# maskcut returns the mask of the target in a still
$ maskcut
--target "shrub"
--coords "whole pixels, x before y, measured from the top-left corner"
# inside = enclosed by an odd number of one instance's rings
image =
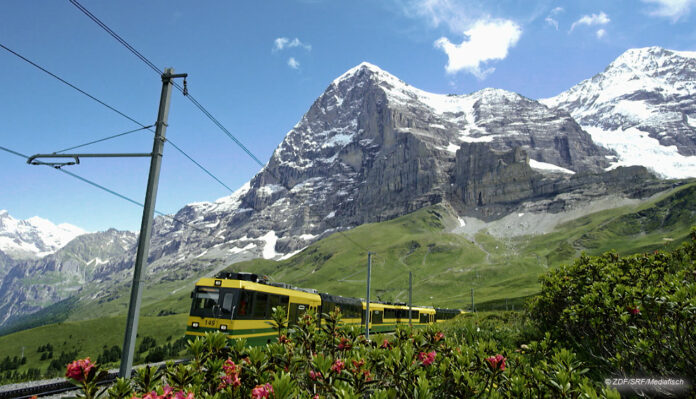
[[[592,366],[594,378],[652,376],[684,378],[692,375],[696,365],[696,248],[696,230],[691,235],[691,241],[670,252],[661,251],[624,257],[612,252],[596,257],[582,256],[572,264],[550,272],[541,278],[542,292],[530,303],[531,321],[541,330],[549,332],[550,336],[575,351]]]

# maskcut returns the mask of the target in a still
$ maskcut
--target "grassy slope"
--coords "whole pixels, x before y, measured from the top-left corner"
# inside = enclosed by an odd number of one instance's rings
[[[676,245],[685,239],[691,226],[696,224],[696,183],[691,183],[637,207],[625,207],[598,212],[561,225],[555,232],[544,235],[517,237],[513,239],[496,238],[484,231],[469,238],[442,230],[450,217],[442,207],[427,208],[387,222],[364,225],[342,234],[335,234],[312,245],[291,259],[279,262],[258,259],[233,265],[231,269],[269,275],[272,279],[343,295],[365,296],[366,253],[350,241],[378,253],[373,261],[372,278],[373,294],[384,300],[407,301],[408,271],[414,274],[414,303],[450,307],[466,307],[471,301],[470,289],[474,288],[476,302],[497,301],[504,304],[504,298],[520,298],[537,292],[537,277],[550,267],[569,262],[583,251],[589,254],[597,254],[613,249],[623,254],[650,251],[666,245]]]
[[[23,346],[24,353],[27,358],[27,364],[18,370],[22,371],[29,367],[40,367],[41,371],[45,372],[51,360],[40,361],[41,353],[36,353],[39,347],[48,343],[52,344],[54,348],[54,358],[57,358],[60,352],[71,352],[76,350],[79,357],[89,356],[95,361],[105,347],[110,347],[114,345],[122,346],[125,332],[125,316],[121,317],[107,317],[91,320],[72,322],[63,322],[35,328],[0,337],[0,353],[2,357],[9,356],[21,356]],[[168,338],[173,341],[183,336],[185,331],[185,323],[187,315],[182,314],[159,317],[140,317],[139,328],[140,333],[136,345],[136,350],[143,336],[150,336],[156,339],[158,345],[166,343]]]
[[[408,270],[414,274],[414,303],[450,307],[467,307],[470,302],[470,289],[474,287],[477,306],[484,302],[504,308],[505,298],[519,306],[521,299],[537,292],[537,276],[550,268],[569,262],[582,251],[595,255],[613,248],[623,254],[650,251],[666,245],[674,246],[685,239],[691,226],[696,224],[696,183],[681,187],[659,198],[636,207],[627,207],[602,211],[564,224],[551,234],[503,239],[494,237],[484,231],[470,237],[445,232],[445,226],[454,222],[453,216],[437,205],[387,222],[364,225],[342,234],[335,234],[311,245],[290,259],[278,262],[259,259],[233,265],[231,269],[269,275],[272,279],[336,294],[364,297],[367,254],[350,241],[378,253],[373,258],[372,279],[373,295],[385,300],[407,301],[408,297]],[[122,345],[127,296],[91,309],[82,309],[79,318],[103,316],[96,320],[70,321],[11,334],[0,338],[0,354],[13,354],[25,346],[29,362],[25,368],[39,359],[36,348],[45,343],[52,343],[58,352],[80,348],[80,355],[98,356],[103,346]],[[160,344],[170,335],[175,339],[182,334],[189,303],[190,282],[171,282],[146,291],[140,324],[141,335],[155,336]],[[180,314],[155,318],[163,310]]]

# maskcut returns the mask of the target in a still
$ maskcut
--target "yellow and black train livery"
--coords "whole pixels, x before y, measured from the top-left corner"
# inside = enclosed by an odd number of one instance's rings
[[[315,310],[321,323],[321,314],[329,312],[340,306],[343,324],[364,327],[366,302],[361,299],[319,293],[313,289],[298,288],[282,283],[270,282],[266,279],[255,274],[222,272],[214,278],[203,278],[198,281],[192,294],[192,304],[186,331],[186,335],[199,336],[207,332],[218,331],[225,333],[229,339],[238,339],[245,338],[250,345],[261,345],[272,341],[275,331],[270,324],[272,308],[281,306],[287,309],[288,322],[291,326],[309,309]],[[370,302],[370,332],[394,331],[397,325],[409,323],[409,307],[404,304],[377,302]],[[459,309],[443,309],[413,306],[411,310],[412,326],[419,327],[449,319],[463,312]]]

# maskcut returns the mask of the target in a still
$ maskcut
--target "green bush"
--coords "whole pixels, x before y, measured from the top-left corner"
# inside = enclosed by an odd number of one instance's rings
[[[581,256],[575,263],[550,272],[541,278],[541,293],[533,299],[530,308],[530,319],[540,330],[549,332],[551,337],[578,353],[592,367],[594,378],[655,376],[683,378],[693,376],[696,366],[696,231],[692,231],[690,241],[670,252],[657,251],[653,253],[622,257],[612,252],[596,257]]]
[[[166,398],[182,397],[211,398],[452,398],[619,398],[618,394],[587,378],[587,369],[572,351],[556,347],[549,338],[526,345],[516,344],[524,336],[517,327],[519,317],[511,314],[479,319],[469,318],[420,330],[400,328],[392,335],[377,335],[375,341],[367,341],[358,330],[340,325],[340,310],[324,316],[328,322],[317,327],[315,315],[310,312],[304,315],[296,326],[286,329],[286,323],[275,323],[279,333],[278,342],[259,347],[247,347],[245,340],[229,342],[224,334],[213,333],[189,342],[188,350],[191,360],[188,364],[168,364],[162,372],[150,368],[140,369],[132,381],[121,380],[106,392],[109,398],[153,397]]]

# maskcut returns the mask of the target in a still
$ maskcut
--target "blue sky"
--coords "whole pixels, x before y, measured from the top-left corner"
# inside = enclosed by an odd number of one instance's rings
[[[275,0],[242,2],[165,0],[137,1],[103,1],[81,0],[82,4],[159,67],[188,73],[189,91],[264,163],[277,145],[333,79],[364,60],[377,65],[414,86],[431,92],[466,94],[489,86],[510,90],[534,99],[553,96],[603,70],[612,60],[629,48],[655,45],[678,50],[696,50],[696,0],[533,1],[377,0]],[[4,0],[0,42],[144,124],[155,122],[161,84],[157,75],[66,0]],[[133,123],[76,92],[0,48],[0,145],[25,154],[47,153],[135,128]],[[70,223],[91,231],[114,228],[137,230],[142,209],[47,167],[28,166],[18,157],[0,151],[0,207],[19,219],[39,216],[57,223]],[[172,100],[167,136],[234,190],[248,180],[261,168],[176,91]],[[166,146],[156,209],[170,214],[190,202],[211,201],[230,193],[171,148]],[[81,164],[67,169],[139,201],[143,201],[149,162],[144,159],[83,159]],[[141,132],[80,150],[84,152],[150,152],[151,137]]]

